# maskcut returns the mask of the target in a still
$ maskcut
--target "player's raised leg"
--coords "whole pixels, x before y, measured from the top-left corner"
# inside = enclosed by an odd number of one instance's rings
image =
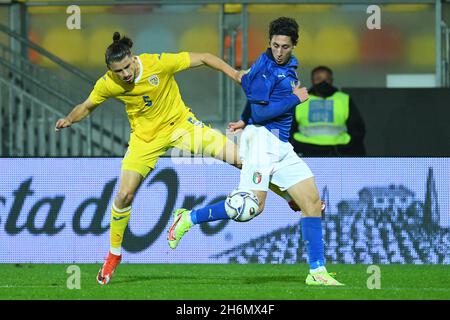
[[[198,209],[190,210],[182,208],[173,212],[173,222],[168,233],[168,241],[169,245],[173,250],[177,247],[179,242],[183,236],[193,225],[220,220],[225,220],[234,219],[235,215],[228,210],[227,212],[225,202],[228,200],[224,200]],[[258,199],[258,203],[259,207],[257,212],[255,212],[254,217],[261,213],[263,211],[267,195],[267,191],[253,190],[252,192]]]
[[[135,194],[143,179],[142,175],[134,171],[128,170],[122,170],[119,190],[112,205],[110,225],[110,249],[106,260],[99,271],[97,277],[98,283],[104,285],[109,283],[117,266],[120,262],[122,257],[121,248],[123,240],[123,236],[130,218],[131,210],[131,205]]]
[[[174,220],[169,230],[168,237],[169,246],[174,250],[183,236],[193,225],[212,221],[230,219],[235,217],[226,210],[225,200],[202,208],[193,210],[179,209],[174,212]],[[201,151],[210,150],[217,151],[208,153],[221,160],[224,160],[231,164],[238,159],[240,160],[239,152],[235,144],[220,133],[214,130],[207,128],[203,130],[203,137],[208,137],[212,136],[216,139],[203,139]],[[269,182],[269,175],[261,176],[256,185],[258,188],[252,188],[252,175],[256,171],[244,163],[241,172],[241,182],[239,188],[247,190],[254,190],[253,194],[257,196],[259,201],[259,210],[255,216],[260,213],[263,209]],[[210,148],[211,141],[216,141],[215,148]],[[244,180],[248,185],[243,185]],[[260,193],[257,189],[262,189]]]
[[[311,285],[323,285],[336,286],[343,285],[331,276],[327,271],[325,266],[324,249],[323,234],[321,220],[321,211],[322,213],[321,203],[314,177],[310,177],[291,186],[288,191],[294,200],[299,204],[302,211],[301,227],[303,239],[306,243],[310,267],[310,272],[306,279],[306,284]]]
[[[242,168],[242,161],[239,152],[239,148],[236,143],[231,140],[229,136],[227,136],[224,144],[222,149],[213,156],[218,159],[228,163],[240,169]],[[282,198],[286,200],[293,211],[302,211],[292,198],[287,191],[283,191],[276,185],[270,182],[269,185],[269,189]],[[325,210],[325,205],[322,201],[322,210]],[[215,142],[220,139],[216,139]]]

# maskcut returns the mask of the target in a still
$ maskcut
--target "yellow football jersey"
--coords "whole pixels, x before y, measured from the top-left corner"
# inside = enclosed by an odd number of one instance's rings
[[[111,97],[117,98],[125,103],[131,129],[132,132],[141,139],[147,142],[151,141],[157,134],[166,134],[170,133],[174,123],[179,119],[181,119],[190,111],[185,105],[181,97],[178,86],[174,78],[174,73],[187,69],[190,64],[190,59],[188,51],[174,54],[169,53],[155,54],[149,54],[145,53],[137,56],[140,68],[140,72],[133,84],[128,84],[123,82],[110,70],[97,81],[89,97],[92,103],[96,105],[101,103]]]

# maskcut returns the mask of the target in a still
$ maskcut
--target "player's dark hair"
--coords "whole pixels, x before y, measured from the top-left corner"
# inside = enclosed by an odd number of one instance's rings
[[[296,45],[299,37],[298,33],[299,31],[299,26],[295,19],[286,17],[280,17],[270,23],[269,28],[269,42],[274,35],[282,35],[289,36],[293,44]]]
[[[312,78],[314,74],[319,71],[324,71],[328,73],[331,77],[333,76],[333,72],[332,71],[329,67],[325,66],[321,66],[323,65],[319,66],[318,66],[314,68],[311,72],[311,76]]]
[[[116,62],[120,61],[126,57],[131,55],[131,48],[133,44],[132,40],[127,37],[121,37],[120,32],[114,32],[113,37],[113,42],[106,50],[105,57],[105,61],[108,67],[112,62]]]

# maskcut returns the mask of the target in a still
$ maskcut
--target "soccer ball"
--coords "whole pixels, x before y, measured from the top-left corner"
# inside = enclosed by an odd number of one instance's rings
[[[252,191],[248,190],[240,189],[236,189],[229,194],[225,202],[225,208],[228,215],[230,217],[236,221],[240,222],[244,222],[248,221],[252,219],[260,213],[258,212],[259,206],[259,201],[256,195]]]

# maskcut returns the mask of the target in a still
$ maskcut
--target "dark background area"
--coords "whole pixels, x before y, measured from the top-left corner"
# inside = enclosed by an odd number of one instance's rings
[[[366,125],[366,136],[364,140],[368,156],[394,157],[398,156],[437,157],[450,157],[450,89],[430,88],[397,89],[375,88],[342,88],[342,90],[350,95],[359,109]]]

